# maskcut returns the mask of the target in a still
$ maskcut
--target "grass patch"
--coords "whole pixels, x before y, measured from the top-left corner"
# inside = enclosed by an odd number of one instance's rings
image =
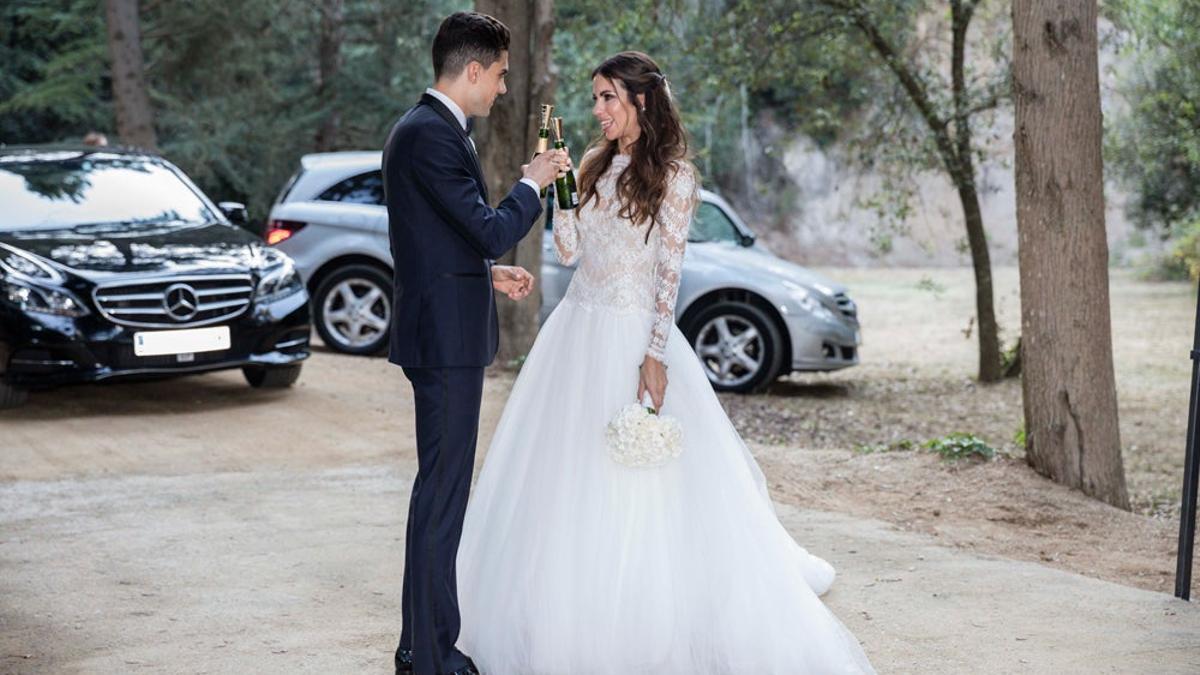
[[[939,438],[929,439],[922,446],[940,455],[943,459],[956,460],[974,458],[989,460],[993,459],[997,451],[983,440],[972,434],[957,432]]]

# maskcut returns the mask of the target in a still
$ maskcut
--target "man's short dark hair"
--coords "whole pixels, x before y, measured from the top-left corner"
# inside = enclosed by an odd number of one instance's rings
[[[489,15],[473,12],[457,12],[446,18],[441,24],[433,43],[432,56],[435,80],[459,75],[471,61],[477,61],[487,69],[500,58],[502,52],[508,50],[510,45],[510,31],[504,24]]]

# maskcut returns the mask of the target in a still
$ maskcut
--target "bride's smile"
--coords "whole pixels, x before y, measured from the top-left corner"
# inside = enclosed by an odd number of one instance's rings
[[[617,141],[623,153],[638,139],[641,130],[637,118],[636,107],[630,102],[628,92],[623,84],[619,79],[615,81],[598,74],[593,80],[593,115],[599,123],[601,131],[608,141]],[[643,95],[639,95],[639,103],[645,100]]]

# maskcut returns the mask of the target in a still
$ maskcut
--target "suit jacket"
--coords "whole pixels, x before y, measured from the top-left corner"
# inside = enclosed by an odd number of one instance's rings
[[[395,270],[389,361],[405,367],[484,367],[495,359],[499,333],[490,270],[493,261],[515,246],[530,229],[543,207],[536,191],[518,181],[497,208],[490,207],[481,167],[467,135],[452,113],[440,101],[427,94],[394,125],[385,144],[382,162],[384,192],[388,210],[390,243]]]

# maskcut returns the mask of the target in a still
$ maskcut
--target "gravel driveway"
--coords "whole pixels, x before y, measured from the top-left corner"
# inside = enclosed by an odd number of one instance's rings
[[[410,390],[399,371],[383,361],[317,353],[294,390],[264,393],[246,387],[236,372],[157,382],[79,387],[34,395],[29,406],[0,417],[0,673],[386,673],[398,628],[403,526],[409,482],[416,468],[412,439]],[[787,508],[779,509],[789,530],[810,550],[829,559],[842,575],[826,601],[860,639],[881,672],[961,673],[1064,672],[1200,672],[1200,609],[1171,597],[1024,562],[939,546],[936,539],[867,518]],[[512,378],[501,374],[487,379],[482,443],[493,430]],[[787,471],[803,471],[802,452]]]

